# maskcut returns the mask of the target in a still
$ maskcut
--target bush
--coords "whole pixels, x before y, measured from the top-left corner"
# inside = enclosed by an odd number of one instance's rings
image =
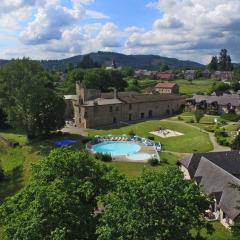
[[[152,136],[148,136],[148,139],[152,141],[154,141],[156,139]]]
[[[189,119],[191,120],[186,121],[186,123],[195,123],[194,119]]]
[[[240,120],[240,115],[238,115],[234,113],[228,113],[221,116],[221,117],[223,120],[236,122],[236,121]]]
[[[184,121],[183,117],[179,116],[178,115],[178,120],[182,121],[183,119]]]
[[[89,142],[94,140],[96,138],[89,137],[85,137],[81,140],[82,144],[87,144]]]
[[[4,171],[1,164],[0,165],[0,181],[3,181],[5,177]]]
[[[216,129],[215,132],[215,136],[218,137],[228,137],[228,133],[226,132],[224,128],[219,128],[221,129]]]
[[[134,130],[130,130],[128,133],[129,136],[135,136],[136,134]]]
[[[204,126],[204,130],[208,132],[215,132],[216,130],[216,126],[212,125],[206,125],[208,126]]]
[[[160,164],[158,159],[155,157],[152,158],[148,160],[148,164],[150,164],[152,166],[156,166]]]
[[[230,146],[230,144],[231,144],[227,138],[221,137],[217,137],[217,142],[221,145],[226,146]]]
[[[96,153],[95,156],[95,158],[104,162],[111,162],[112,160],[112,158],[110,154]]]

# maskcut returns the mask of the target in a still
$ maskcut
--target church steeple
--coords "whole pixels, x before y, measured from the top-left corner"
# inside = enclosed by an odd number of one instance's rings
[[[112,68],[114,69],[118,68],[117,67],[115,59],[112,59]]]

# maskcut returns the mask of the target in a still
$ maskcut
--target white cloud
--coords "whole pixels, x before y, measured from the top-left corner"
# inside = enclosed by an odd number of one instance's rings
[[[17,22],[28,19],[34,11],[34,16],[21,32],[20,37],[21,41],[25,45],[19,53],[25,52],[30,54],[30,56],[42,56],[58,58],[100,50],[109,50],[122,52],[130,54],[145,53],[157,54],[184,59],[189,59],[207,63],[210,56],[219,52],[220,48],[227,48],[235,60],[240,61],[240,48],[239,44],[240,40],[240,0],[160,0],[149,2],[146,7],[158,9],[160,13],[160,17],[153,22],[151,27],[147,30],[138,26],[128,26],[120,30],[117,25],[110,21],[108,15],[88,8],[95,0],[71,0],[72,6],[67,7],[62,5],[60,0],[2,0],[0,11],[0,22],[8,27],[15,26]],[[90,18],[98,20],[88,25],[85,20]],[[14,51],[4,51],[12,56]],[[32,49],[27,52],[26,48]]]
[[[240,60],[240,49],[236,47],[240,41],[240,0],[160,0],[155,2],[151,2],[146,6],[158,8],[161,13],[164,12],[163,16],[155,21],[151,30],[141,34],[134,32],[129,38],[125,46],[128,52],[136,52],[139,48],[144,48],[146,52],[151,52],[154,47],[155,53],[163,54],[168,53],[168,55],[173,57],[178,56],[187,59],[194,59],[206,62],[206,56],[212,55],[219,51],[220,48],[228,48],[233,56],[236,60]]]

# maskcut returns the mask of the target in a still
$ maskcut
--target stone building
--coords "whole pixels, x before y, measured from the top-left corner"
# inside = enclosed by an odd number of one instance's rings
[[[142,94],[134,92],[118,92],[116,91],[108,93],[103,93],[99,90],[93,89],[85,89],[80,83],[76,83],[76,95],[70,96],[71,97],[65,96],[67,103],[66,115],[70,118],[70,114],[72,113],[72,120],[73,118],[76,126],[84,128],[94,128],[118,125],[135,121],[139,121],[154,118],[168,116],[177,112],[185,104],[185,100],[182,96],[171,94],[164,95],[158,94]]]
[[[186,109],[190,111],[201,110],[208,114],[217,114],[221,115],[227,113],[233,113],[240,114],[240,96],[237,94],[231,94],[227,95],[217,96],[199,95],[195,95],[190,99],[188,99],[186,105]]]

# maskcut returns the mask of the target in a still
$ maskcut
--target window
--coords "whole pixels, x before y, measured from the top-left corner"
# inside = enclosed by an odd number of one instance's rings
[[[113,123],[116,124],[117,122],[117,120],[114,116],[113,121]]]
[[[148,114],[149,118],[152,118],[153,116],[153,111],[151,110],[150,109]]]
[[[111,105],[109,108],[109,112],[112,112],[113,111],[113,107]]]
[[[116,110],[117,111],[119,111],[119,107],[117,105]]]
[[[129,110],[132,110],[132,104],[129,104]]]
[[[144,113],[141,113],[141,119],[145,118],[144,117]]]
[[[132,121],[132,114],[129,114],[129,121]]]
[[[88,112],[86,111],[84,115],[84,119],[85,117],[87,120],[88,116]]]

